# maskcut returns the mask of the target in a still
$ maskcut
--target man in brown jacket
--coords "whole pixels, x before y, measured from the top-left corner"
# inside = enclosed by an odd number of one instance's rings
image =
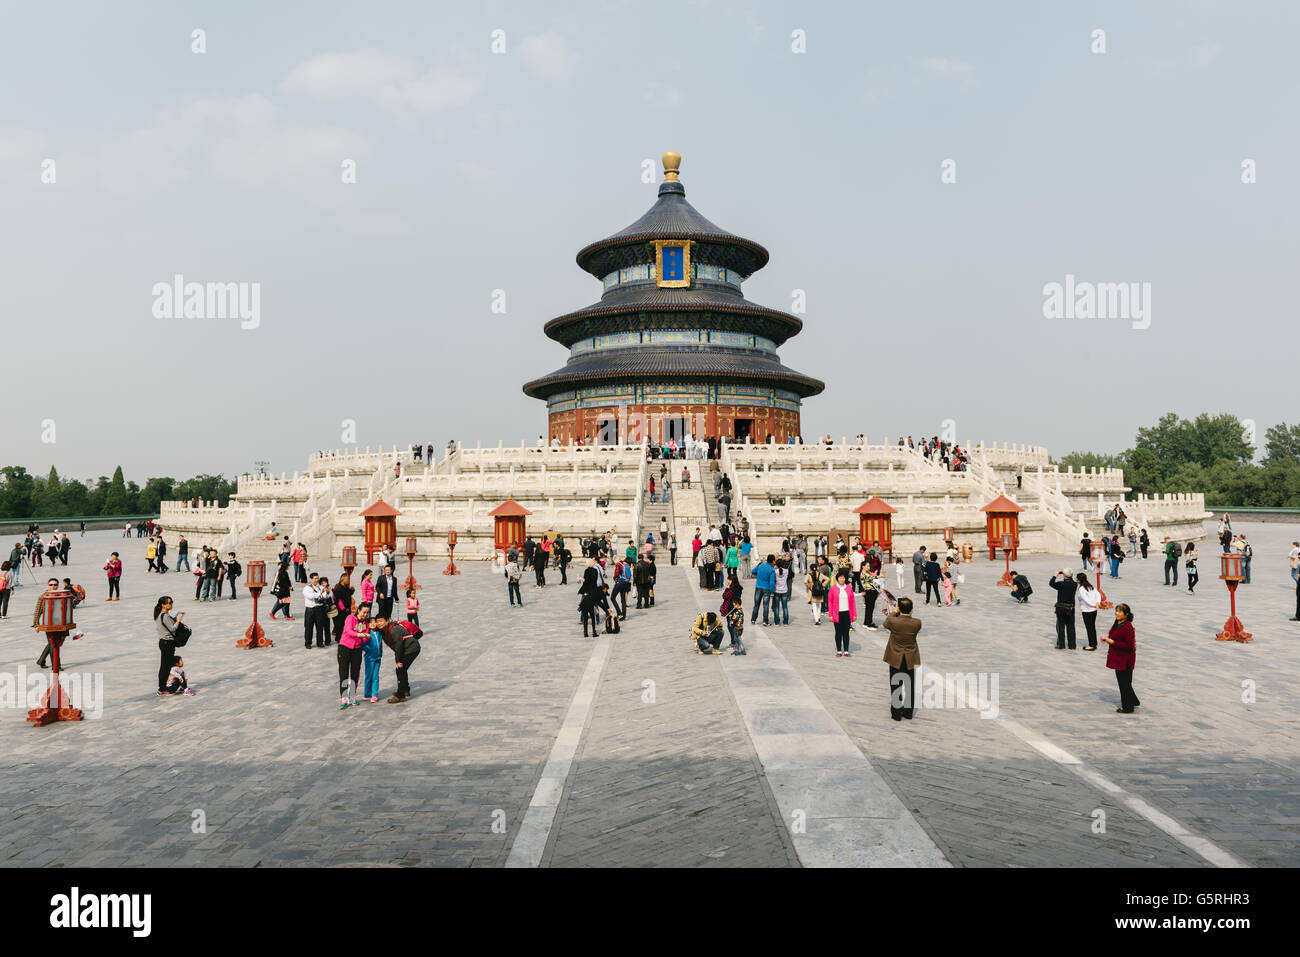
[[[910,598],[903,597],[898,600],[897,611],[887,615],[884,619],[884,626],[890,632],[883,659],[890,667],[890,711],[892,720],[912,719],[915,707],[915,669],[920,663],[919,649],[916,639],[923,623],[910,615],[914,604]]]

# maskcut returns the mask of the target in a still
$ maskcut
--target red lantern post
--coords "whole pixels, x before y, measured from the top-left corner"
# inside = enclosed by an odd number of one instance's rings
[[[1113,603],[1107,597],[1101,587],[1101,573],[1102,565],[1106,557],[1105,552],[1105,543],[1098,541],[1090,542],[1091,558],[1096,572],[1096,588],[1099,594],[1098,609],[1108,609],[1113,607]]]
[[[68,633],[76,628],[72,613],[74,596],[71,591],[60,590],[46,593],[42,613],[41,623],[35,626],[37,631],[44,633],[52,649],[52,673],[51,686],[42,697],[41,706],[28,712],[27,719],[37,727],[61,721],[80,721],[83,717],[82,711],[73,707],[62,691],[60,675],[60,648]]]
[[[236,641],[237,647],[251,649],[273,647],[273,642],[265,637],[264,631],[258,623],[258,601],[261,591],[266,587],[266,563],[262,561],[250,561],[245,570],[245,586],[252,596],[253,602],[253,619],[243,638]]]
[[[945,543],[949,548],[953,547],[955,535],[955,529],[951,526],[944,527],[943,536]]]
[[[350,576],[353,570],[357,565],[356,550],[356,546],[346,546],[342,548],[341,561],[341,566],[345,574]]]
[[[1253,640],[1252,634],[1245,631],[1244,626],[1236,614],[1235,605],[1235,592],[1238,585],[1244,578],[1242,553],[1229,552],[1221,554],[1221,579],[1225,581],[1230,594],[1231,609],[1230,614],[1222,632],[1217,633],[1216,640],[1223,641],[1234,641],[1245,643]]]
[[[1005,563],[1005,569],[1004,574],[995,585],[1002,586],[1011,586],[1013,583],[1013,578],[1010,572],[1010,562],[1015,544],[1015,538],[1009,533],[1002,535],[1002,540],[1001,544],[1004,551]]]
[[[413,561],[414,557],[417,552],[417,541],[415,537],[407,537],[405,541],[405,552],[408,557],[408,577],[403,584],[403,590],[417,589],[418,591],[421,587],[413,576]]]
[[[457,533],[453,528],[447,532],[447,541],[449,552],[449,561],[448,565],[443,571],[443,575],[458,575],[462,573],[456,567],[454,561],[454,552],[457,542]]]

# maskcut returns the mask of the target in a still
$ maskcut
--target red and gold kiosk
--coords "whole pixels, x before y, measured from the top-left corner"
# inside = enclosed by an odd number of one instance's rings
[[[879,542],[881,548],[887,555],[887,561],[892,561],[892,515],[896,510],[874,494],[868,500],[854,510],[860,517],[859,538],[864,547],[871,547],[873,542]]]
[[[506,552],[512,544],[523,542],[526,537],[526,524],[525,517],[533,513],[511,497],[488,513],[494,520],[494,552]]]
[[[375,554],[385,547],[396,550],[396,517],[400,516],[401,512],[389,504],[384,502],[381,497],[375,504],[358,513],[365,521],[365,547],[368,563],[373,564]]]
[[[996,560],[996,552],[999,547],[1003,547],[1003,535],[1011,535],[1010,560],[1016,560],[1019,543],[1018,515],[1024,509],[1001,493],[997,498],[979,509],[986,513],[986,533],[990,561]]]

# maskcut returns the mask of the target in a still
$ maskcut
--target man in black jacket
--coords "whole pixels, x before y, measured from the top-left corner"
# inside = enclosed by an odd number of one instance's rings
[[[395,579],[393,565],[389,564],[384,567],[384,573],[376,583],[375,597],[378,611],[376,616],[372,616],[372,620],[376,618],[391,619],[393,604],[397,596],[398,584]]]
[[[936,606],[943,606],[939,584],[942,578],[942,569],[937,560],[937,553],[931,552],[924,566],[925,586],[925,604],[930,605],[930,596],[933,591]]]
[[[655,568],[652,555],[645,555],[637,562],[633,572],[633,582],[635,586],[637,595],[637,609],[653,607],[653,597],[652,590],[656,579]]]
[[[1078,586],[1068,568],[1057,572],[1051,580],[1050,585],[1056,592],[1056,613],[1057,649],[1062,650],[1067,647],[1073,651],[1076,647],[1075,612],[1075,596]]]
[[[1012,586],[1011,597],[1019,603],[1027,603],[1029,595],[1032,594],[1032,587],[1027,577],[1013,569],[1011,573],[1013,581]]]
[[[229,584],[231,593],[230,600],[237,600],[237,579],[242,573],[242,568],[236,558],[236,553],[232,551],[228,553],[228,560],[225,564],[226,568],[226,579]]]
[[[547,560],[547,552],[534,544],[531,557],[531,563],[535,573],[536,579],[536,587],[540,588],[545,586],[545,578],[544,573]]]
[[[371,620],[373,630],[378,631],[383,641],[393,651],[398,685],[396,693],[388,699],[388,703],[402,703],[410,697],[409,673],[411,665],[419,655],[421,650],[419,639],[423,635],[422,631],[410,622],[403,621],[393,622],[384,614]]]

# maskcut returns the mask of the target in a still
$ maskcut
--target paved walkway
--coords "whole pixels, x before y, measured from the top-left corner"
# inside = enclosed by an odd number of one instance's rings
[[[301,621],[264,623],[277,647],[252,653],[233,647],[251,615],[251,602],[194,603],[192,575],[146,576],[142,541],[95,531],[75,540],[69,574],[90,593],[76,617],[88,636],[66,646],[69,671],[101,676],[104,699],[99,719],[38,729],[25,725],[25,701],[0,710],[6,748],[0,758],[0,862],[10,865],[506,865],[581,866],[786,866],[886,862],[885,848],[836,838],[818,823],[845,817],[861,827],[885,814],[918,861],[965,866],[1081,864],[1134,866],[1298,865],[1300,704],[1286,692],[1300,676],[1300,632],[1285,554],[1293,535],[1286,526],[1254,525],[1255,583],[1240,590],[1239,612],[1257,640],[1246,646],[1213,641],[1227,614],[1227,593],[1208,568],[1196,595],[1161,586],[1158,560],[1126,562],[1124,578],[1104,588],[1137,612],[1139,714],[1116,715],[1116,685],[1101,652],[1055,651],[1047,576],[1064,560],[1038,556],[1020,561],[1037,588],[1033,603],[1018,607],[995,585],[1002,563],[970,564],[959,607],[920,610],[922,660],[939,676],[996,672],[999,720],[969,708],[926,706],[913,722],[889,722],[882,632],[854,631],[854,658],[835,659],[830,624],[814,627],[799,597],[790,628],[747,628],[748,657],[701,657],[690,652],[685,632],[702,602],[688,566],[661,569],[655,609],[631,613],[617,638],[583,639],[573,586],[523,587],[525,609],[509,609],[502,579],[477,563],[452,579],[431,563],[417,563],[427,640],[412,675],[415,697],[405,705],[369,704],[339,712],[333,649],[303,650]],[[152,603],[165,589],[196,630],[185,656],[197,696],[158,700]],[[37,588],[19,588],[0,630],[0,675],[9,682],[34,671],[39,642],[28,626]],[[841,746],[853,776],[780,760],[781,748],[810,731]],[[124,553],[123,601],[105,604],[101,564],[110,549]],[[385,657],[383,695],[394,688],[391,657]],[[794,827],[794,810],[807,810],[805,831]],[[523,825],[530,816],[550,820],[541,831]]]

